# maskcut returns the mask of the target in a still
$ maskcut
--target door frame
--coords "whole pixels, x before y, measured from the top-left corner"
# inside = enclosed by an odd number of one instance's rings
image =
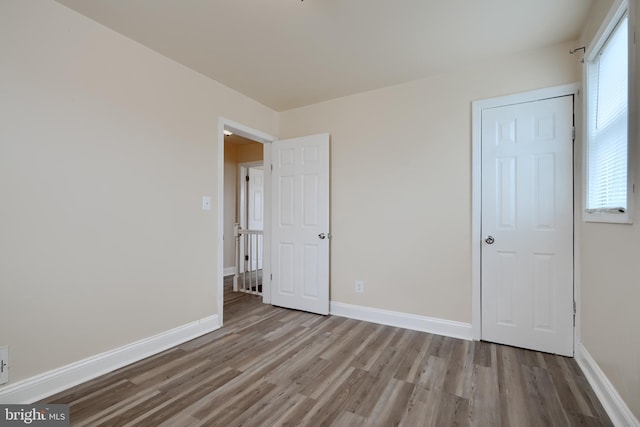
[[[536,101],[550,98],[574,95],[577,102],[581,87],[581,83],[573,83],[497,97],[478,100],[472,102],[472,163],[471,167],[472,183],[472,207],[471,243],[472,303],[472,339],[477,340],[482,340],[481,309],[481,247],[482,237],[481,233],[482,199],[481,185],[482,179],[482,169],[481,165],[482,155],[481,147],[482,111],[486,109]],[[577,181],[576,172],[576,151],[574,147],[573,153],[574,175],[574,216],[573,220],[574,236],[573,242],[574,252],[573,272],[574,282],[573,292],[574,300],[578,303],[579,289],[577,261],[577,248],[576,203],[575,198]],[[574,128],[579,131],[580,127],[575,121],[580,119],[578,103],[574,101]],[[574,327],[574,343],[578,343],[579,317],[576,312],[576,323]],[[574,141],[579,141],[578,132]],[[578,310],[579,304],[575,304]]]
[[[224,129],[228,130],[240,136],[263,144],[263,159],[264,165],[271,164],[271,143],[278,138],[229,119],[219,116],[218,123],[217,154],[217,213],[218,217],[217,226],[218,243],[217,248],[217,279],[216,283],[217,297],[217,310],[219,326],[223,326],[224,315],[223,311],[224,305],[224,188]],[[264,246],[270,245],[271,239],[270,214],[271,198],[271,170],[265,166],[264,211],[265,224],[264,231]],[[263,277],[269,277],[271,269],[269,251],[263,251]],[[269,304],[271,299],[270,288],[270,281],[263,281],[263,302]]]

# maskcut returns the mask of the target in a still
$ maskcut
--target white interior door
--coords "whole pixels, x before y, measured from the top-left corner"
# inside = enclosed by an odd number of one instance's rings
[[[263,209],[264,187],[264,174],[263,167],[252,167],[248,169],[249,182],[248,180],[248,228],[252,230],[263,230]]]
[[[274,305],[328,315],[329,305],[329,134],[320,134],[306,137],[277,141],[272,144],[272,245],[271,258],[272,272],[271,301]]]
[[[253,230],[264,230],[264,217],[263,212],[264,202],[264,172],[263,167],[252,167],[248,169],[248,188],[247,207],[248,213],[247,217],[248,221],[248,229]],[[251,257],[252,261],[251,270],[262,269],[263,255],[263,250],[262,237],[259,237],[256,243],[260,243],[254,248],[255,256]]]
[[[482,286],[482,339],[499,343],[569,356],[573,354],[573,137],[573,95],[482,110]]]

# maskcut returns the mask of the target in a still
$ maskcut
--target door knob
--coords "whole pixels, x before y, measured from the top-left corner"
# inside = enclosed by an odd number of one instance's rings
[[[491,245],[492,244],[496,241],[495,240],[493,236],[490,235],[488,236],[484,239],[486,243]]]
[[[321,239],[325,239],[326,237],[325,233],[321,233],[317,236]]]

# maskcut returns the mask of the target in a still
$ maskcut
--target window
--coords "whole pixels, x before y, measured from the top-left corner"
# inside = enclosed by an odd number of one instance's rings
[[[622,4],[607,21],[587,53],[587,112],[586,119],[587,127],[585,217],[587,221],[618,222],[625,223],[630,222],[630,191],[628,166],[629,140],[628,122],[629,100],[629,21],[626,5]]]

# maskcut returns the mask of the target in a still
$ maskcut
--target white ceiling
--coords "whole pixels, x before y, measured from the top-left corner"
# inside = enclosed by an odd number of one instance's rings
[[[242,93],[278,111],[413,80],[479,60],[533,49],[576,39],[593,0],[231,0],[56,0],[98,22]]]

